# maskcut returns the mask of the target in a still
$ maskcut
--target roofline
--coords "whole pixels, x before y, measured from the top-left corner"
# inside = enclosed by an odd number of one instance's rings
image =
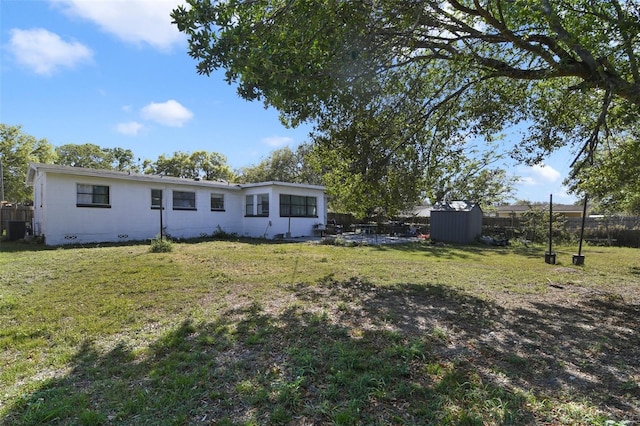
[[[319,185],[305,184],[285,182],[275,181],[267,181],[265,182],[250,183],[242,184],[238,184],[242,188],[247,188],[267,186],[280,186],[296,188],[307,189],[312,189],[324,191],[326,187]]]
[[[32,186],[36,171],[43,171],[49,173],[53,173],[67,175],[95,177],[155,183],[170,183],[180,185],[202,186],[205,187],[226,188],[234,190],[241,190],[238,184],[215,181],[199,180],[157,175],[152,175],[130,172],[101,169],[95,169],[67,166],[37,163],[29,163],[29,167],[26,183]]]
[[[182,178],[167,176],[143,174],[139,173],[101,169],[96,169],[39,163],[29,163],[29,167],[26,180],[27,184],[32,185],[35,178],[35,174],[38,170],[50,173],[54,173],[67,175],[84,176],[146,182],[157,183],[170,183],[178,185],[185,185],[206,187],[225,188],[235,190],[240,190],[246,188],[273,186],[280,186],[293,188],[310,189],[324,191],[325,186],[291,183],[274,181],[244,184],[229,183],[217,181],[199,180]]]

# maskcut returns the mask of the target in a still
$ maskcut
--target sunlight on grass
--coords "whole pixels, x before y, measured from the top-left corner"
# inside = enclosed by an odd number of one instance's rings
[[[172,243],[173,252],[151,254],[146,245],[36,250],[31,246],[1,253],[0,262],[0,418],[11,424],[135,424],[169,419],[173,423],[216,422],[220,424],[285,424],[293,422],[351,424],[531,424],[540,421],[562,424],[601,424],[639,417],[637,400],[627,396],[637,389],[638,366],[629,360],[608,357],[638,345],[638,250],[589,247],[585,267],[571,266],[572,248],[557,247],[559,265],[545,265],[542,248],[441,247],[424,244],[390,247],[350,247],[304,244],[274,244],[258,241]],[[617,376],[604,397],[590,381],[613,371]],[[630,413],[607,411],[611,398]]]

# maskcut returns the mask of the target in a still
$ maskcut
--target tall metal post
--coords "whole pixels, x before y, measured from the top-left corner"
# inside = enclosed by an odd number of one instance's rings
[[[588,196],[585,192],[584,198],[583,211],[581,227],[579,245],[579,250],[577,255],[573,255],[573,265],[584,265],[584,261],[585,257],[582,253],[582,249],[584,233],[586,217]]]
[[[164,210],[163,203],[163,190],[161,190],[160,195],[160,206],[159,210],[160,214],[160,239],[162,242],[163,238],[163,208]]]
[[[552,194],[550,194],[549,211],[549,232],[548,236],[549,244],[548,252],[545,253],[545,262],[548,264],[556,264],[556,253],[552,252],[552,231],[553,217],[552,198]]]

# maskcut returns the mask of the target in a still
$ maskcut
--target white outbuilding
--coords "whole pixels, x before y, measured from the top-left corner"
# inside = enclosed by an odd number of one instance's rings
[[[163,176],[35,163],[30,163],[26,182],[34,187],[34,217],[32,227],[34,235],[42,237],[47,245],[57,245],[79,243],[132,241],[150,239],[160,234],[160,230],[174,238],[192,238],[208,236],[220,231],[244,237],[266,238],[301,237],[313,235],[326,224],[327,200],[323,186],[276,182],[266,182],[247,184],[185,179]]]

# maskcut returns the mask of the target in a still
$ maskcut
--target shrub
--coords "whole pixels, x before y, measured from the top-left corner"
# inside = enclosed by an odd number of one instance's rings
[[[230,240],[238,238],[238,235],[235,233],[230,233],[223,230],[221,226],[217,224],[217,226],[213,233],[212,232],[212,237],[215,239],[226,240]]]
[[[151,245],[149,251],[153,253],[171,252],[173,249],[172,241],[167,238],[163,238],[159,236],[155,236],[157,237],[151,240]]]

